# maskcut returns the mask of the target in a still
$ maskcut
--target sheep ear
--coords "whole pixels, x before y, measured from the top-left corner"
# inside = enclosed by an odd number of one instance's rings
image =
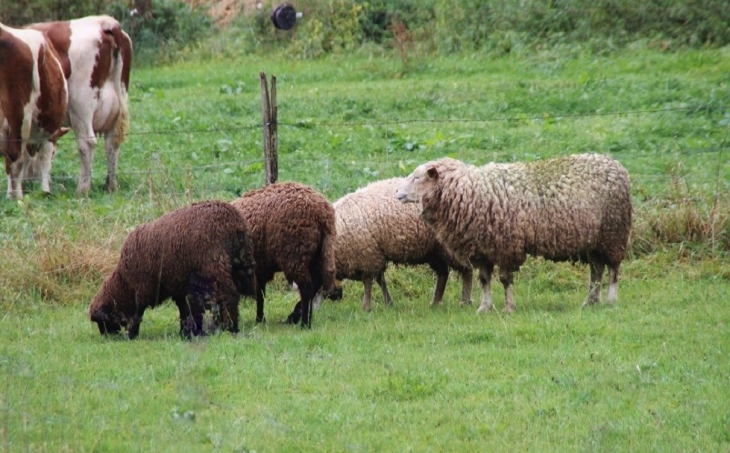
[[[436,168],[435,167],[432,167],[428,168],[426,173],[429,178],[432,179],[437,179],[438,177],[438,172]]]

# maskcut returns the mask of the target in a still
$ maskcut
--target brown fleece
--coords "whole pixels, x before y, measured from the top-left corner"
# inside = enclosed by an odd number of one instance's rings
[[[181,334],[186,336],[203,334],[202,320],[205,308],[212,309],[217,322],[222,322],[224,328],[233,332],[238,332],[238,303],[241,295],[253,296],[255,292],[254,268],[255,264],[246,225],[238,211],[227,203],[216,201],[205,201],[168,213],[156,220],[139,226],[128,235],[122,247],[120,260],[112,274],[106,278],[89,309],[91,320],[98,323],[100,333],[117,332],[126,325],[130,338],[136,338],[145,308],[157,306],[168,298],[173,298],[180,311]]]
[[[293,182],[280,182],[249,192],[231,202],[243,216],[248,227],[256,261],[257,297],[257,322],[264,322],[264,303],[265,285],[272,280],[275,272],[283,272],[286,279],[297,284],[301,299],[287,321],[296,324],[301,317],[302,327],[311,327],[311,305],[313,297],[321,289],[327,292],[333,291],[335,278],[335,241],[336,233],[334,209],[325,197],[308,186]]]

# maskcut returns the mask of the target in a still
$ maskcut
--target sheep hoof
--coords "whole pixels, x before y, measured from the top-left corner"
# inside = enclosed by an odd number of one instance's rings
[[[292,313],[281,323],[286,324],[294,324],[294,325],[298,324],[301,318],[302,317],[293,313]]]
[[[582,307],[586,307],[593,306],[597,305],[599,301],[594,299],[588,299],[583,302]]]
[[[515,309],[515,307],[513,306],[505,306],[503,311],[504,311],[505,314],[510,314],[514,313]]]
[[[467,300],[465,301],[461,301],[460,304],[461,307],[470,306],[472,305],[472,301],[471,300]]]
[[[492,305],[486,306],[481,304],[477,311],[478,314],[487,312],[492,311],[493,307]]]

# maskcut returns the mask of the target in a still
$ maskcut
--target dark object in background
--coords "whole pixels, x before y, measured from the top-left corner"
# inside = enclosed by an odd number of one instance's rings
[[[295,25],[297,16],[296,11],[292,5],[288,4],[281,4],[273,10],[270,17],[276,29],[289,30]]]

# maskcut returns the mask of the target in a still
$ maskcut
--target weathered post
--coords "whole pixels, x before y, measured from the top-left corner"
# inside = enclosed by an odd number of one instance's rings
[[[265,73],[261,71],[260,76],[262,96],[263,124],[263,137],[266,185],[274,184],[278,178],[278,157],[277,122],[276,87],[276,78],[272,75],[271,84],[271,96],[269,93],[268,83]]]

